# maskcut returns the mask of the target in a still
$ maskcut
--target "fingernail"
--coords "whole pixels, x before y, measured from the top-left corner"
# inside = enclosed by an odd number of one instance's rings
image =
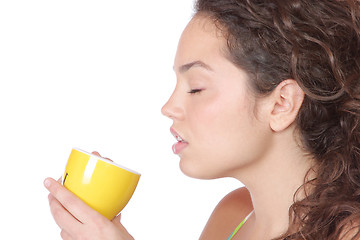
[[[44,186],[47,188],[49,188],[51,184],[51,182],[47,177],[44,181]]]

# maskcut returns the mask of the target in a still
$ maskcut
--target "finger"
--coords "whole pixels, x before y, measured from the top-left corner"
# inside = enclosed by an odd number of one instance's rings
[[[97,156],[101,157],[112,162],[114,162],[112,160],[106,157],[102,157],[97,151],[94,151],[91,153]]]
[[[125,239],[134,239],[129,233],[126,228],[122,225],[120,219],[121,221],[121,214],[119,214],[119,215],[115,217],[112,221],[113,224],[121,231],[122,235]]]
[[[91,153],[97,156],[101,157],[101,155],[96,151],[94,151]]]
[[[63,207],[59,201],[50,194],[49,195],[49,200],[50,210],[53,217],[56,223],[60,228],[60,229],[64,230],[68,232],[72,232],[73,230],[71,229],[77,229],[81,227],[81,223],[76,219]]]
[[[115,217],[112,221],[112,223],[116,225],[117,227],[122,228],[123,226],[121,223],[121,214],[119,214],[119,215]]]
[[[85,203],[55,180],[51,178],[47,178],[44,183],[45,187],[48,189],[52,196],[56,198],[66,210],[70,212],[76,219],[83,223],[90,221],[95,218],[101,218],[102,215],[97,212],[91,208],[87,205]]]

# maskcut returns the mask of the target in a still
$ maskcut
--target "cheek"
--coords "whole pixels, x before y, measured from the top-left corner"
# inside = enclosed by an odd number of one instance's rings
[[[188,115],[188,123],[191,130],[191,139],[192,141],[190,151],[182,157],[180,164],[182,171],[188,176],[207,179],[230,176],[233,173],[234,169],[238,169],[253,163],[262,158],[271,142],[269,129],[264,121],[260,121],[254,114],[253,109],[254,106],[245,95],[234,101],[219,100],[211,102],[209,100],[206,105],[195,104],[191,108],[191,119]]]
[[[196,139],[197,143],[210,142],[217,138],[216,134],[217,135],[222,133],[225,128],[224,124],[224,120],[227,118],[224,114],[224,110],[223,105],[219,103],[219,101],[209,101],[204,104],[194,104],[191,110],[192,112],[191,119],[189,115],[189,121],[190,127],[192,134]]]
[[[249,107],[237,104],[221,104],[217,101],[212,104],[207,104],[198,108],[193,107],[193,114],[190,122],[191,133],[192,137],[191,152],[182,158],[180,166],[184,173],[193,177],[206,178],[220,177],[225,176],[227,171],[235,167],[236,164],[241,164],[241,158],[245,157],[248,150],[247,142],[253,133],[252,129],[254,126],[251,119],[248,114]]]
[[[243,136],[242,132],[252,126],[253,119],[250,116],[250,110],[248,105],[243,97],[238,97],[222,98],[218,97],[208,101],[204,104],[193,105],[192,111],[193,113],[190,121],[192,132],[199,143],[206,143],[210,146],[215,145],[220,146],[227,142],[236,139],[237,141],[239,136]]]

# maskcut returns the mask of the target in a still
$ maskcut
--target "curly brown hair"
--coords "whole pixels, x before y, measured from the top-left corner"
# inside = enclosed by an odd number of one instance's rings
[[[270,93],[284,79],[295,79],[306,95],[297,117],[296,122],[303,146],[313,157],[316,163],[316,178],[310,181],[304,181],[303,189],[311,184],[311,191],[306,193],[306,197],[302,200],[294,202],[289,211],[290,223],[288,231],[277,239],[336,240],[341,239],[345,232],[352,228],[358,234],[352,234],[354,239],[360,239],[359,227],[360,221],[360,5],[359,0],[198,0],[195,5],[196,14],[204,14],[212,19],[217,26],[222,30],[227,41],[227,57],[235,64],[252,76],[252,84],[256,93],[263,95]]]

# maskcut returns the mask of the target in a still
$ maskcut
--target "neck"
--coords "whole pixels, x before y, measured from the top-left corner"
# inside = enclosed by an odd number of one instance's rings
[[[272,146],[272,151],[266,154],[266,158],[258,160],[254,165],[249,166],[245,169],[239,170],[238,174],[236,178],[246,185],[250,192],[254,209],[254,213],[252,218],[254,228],[257,235],[254,239],[267,239],[277,237],[286,231],[289,225],[289,209],[294,201],[294,195],[304,182],[306,174],[311,167],[311,161],[294,141],[284,141],[285,138],[275,136],[274,143]],[[304,197],[300,190],[295,200],[298,200]]]

